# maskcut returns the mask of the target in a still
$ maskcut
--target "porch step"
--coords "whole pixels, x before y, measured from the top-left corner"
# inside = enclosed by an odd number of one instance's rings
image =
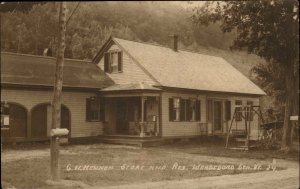
[[[129,139],[142,140],[157,139],[159,138],[154,136],[149,136],[141,137],[137,135],[101,135],[100,138],[115,139]]]
[[[236,136],[246,136],[246,131],[241,129],[232,129],[232,131],[231,135]]]
[[[246,142],[247,140],[247,138],[235,138],[235,141],[240,142]]]
[[[99,137],[97,140],[100,142],[110,144],[117,144],[130,145],[134,146],[145,147],[156,146],[169,143],[169,142],[171,143],[172,142],[165,139],[159,138],[140,138],[136,138],[116,137],[112,137],[104,136],[103,137]]]
[[[248,151],[249,150],[248,147],[231,147],[227,149],[234,150],[243,150]]]
[[[227,149],[236,150],[243,150],[247,151],[256,147],[252,145],[251,146],[247,147],[249,146],[241,146],[231,147]]]

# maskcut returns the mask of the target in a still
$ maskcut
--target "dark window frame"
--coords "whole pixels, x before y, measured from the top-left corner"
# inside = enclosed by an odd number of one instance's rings
[[[242,111],[242,107],[236,107],[236,112],[237,110],[236,115],[236,121],[242,121],[242,116],[243,118]],[[235,105],[237,105],[242,106],[242,102],[243,104],[242,100],[235,100]]]
[[[201,102],[199,99],[195,98],[190,98],[186,99],[179,97],[175,96],[171,98],[169,98],[169,121],[172,122],[197,122],[201,121]],[[192,107],[190,105],[192,100],[196,101],[195,102],[195,105],[194,110],[193,110],[189,109]],[[191,117],[190,113],[194,112],[192,111],[196,112],[194,113],[195,117],[193,121],[191,118]],[[179,100],[177,108],[175,105],[177,105],[177,104],[176,100]],[[198,109],[198,113],[197,110],[197,105],[199,106]],[[197,117],[197,113],[199,114]],[[175,118],[177,117],[178,119]]]
[[[196,98],[190,98],[188,99],[190,103],[190,106],[193,100],[194,102],[194,109],[188,109],[193,107],[189,106],[191,107],[188,107],[187,111],[186,109],[187,113],[189,110],[191,113],[192,115],[194,110],[194,119],[192,119],[193,117],[191,114],[191,119],[187,119],[186,121],[195,122],[200,122],[201,120],[201,100],[200,100]]]
[[[119,50],[110,50],[104,53],[104,71],[107,73],[122,73],[123,71],[123,51]],[[114,54],[118,54],[116,56],[117,58],[116,65],[112,67],[112,65],[114,61]],[[115,70],[114,68],[115,66]]]
[[[173,111],[174,115],[173,113],[174,116],[172,121],[177,122],[181,122],[181,99],[182,101],[181,97],[172,97],[173,99]],[[179,107],[175,107],[175,100],[178,99],[179,101],[178,106],[179,104]],[[178,119],[176,119],[177,112],[178,110]]]
[[[201,122],[201,116],[202,118],[201,113],[201,100],[197,99],[196,98],[195,111],[195,121],[197,122]]]
[[[254,117],[254,115],[252,109],[249,107],[247,107],[246,111],[247,109],[246,114],[246,120],[249,121],[253,121]],[[253,107],[254,102],[250,100],[247,101],[247,106],[252,105]]]
[[[231,112],[231,101],[230,100],[226,100],[225,103],[225,121],[230,121],[231,119],[231,115],[232,117]]]
[[[104,101],[100,99],[102,98],[96,97],[89,97],[91,98],[86,98],[86,121],[89,122],[100,122],[105,120],[104,114],[105,116],[104,109]]]
[[[191,119],[187,119],[187,121],[194,122],[196,122],[196,104],[198,99],[196,98],[189,98],[188,101],[189,99],[189,104],[188,102],[189,106],[187,110],[186,111],[188,115],[189,111],[191,113],[190,118]],[[194,105],[194,107],[191,106],[193,101]],[[194,118],[193,116],[194,113]]]
[[[206,104],[206,109],[207,113],[206,111],[207,117],[207,122],[212,122],[213,116],[213,99],[207,99]]]

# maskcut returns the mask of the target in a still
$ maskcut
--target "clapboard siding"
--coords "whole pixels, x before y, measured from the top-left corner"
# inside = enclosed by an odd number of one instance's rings
[[[119,73],[107,73],[108,76],[117,84],[130,84],[140,82],[144,82],[150,85],[154,85],[155,83],[136,63],[125,53],[123,51],[123,72]],[[104,70],[104,56],[99,62],[97,65],[103,70]],[[120,50],[118,46],[116,45],[112,45],[109,50]]]
[[[62,103],[70,110],[71,114],[71,137],[84,137],[101,135],[103,132],[102,122],[86,122],[86,98],[96,95],[91,92],[63,92],[63,98]],[[52,101],[53,91],[24,90],[3,89],[2,87],[1,92],[1,101],[5,101],[18,103],[25,106],[29,112],[35,106],[42,103],[49,103]]]
[[[203,95],[192,94],[172,93],[165,92],[163,93],[162,94],[162,133],[163,137],[178,136],[191,136],[200,135],[200,128],[199,123],[205,123],[206,121],[206,111],[205,107],[206,105],[205,100],[205,96]],[[184,99],[194,98],[198,98],[200,100],[201,104],[201,118],[200,122],[191,122],[187,121],[183,122],[170,122],[169,119],[169,98],[173,98],[171,97],[180,97]]]
[[[208,123],[208,134],[213,134],[212,125],[210,122],[207,122],[206,109],[206,99],[215,99],[222,100],[224,105],[225,100],[231,101],[231,119],[233,116],[235,100],[241,100],[243,105],[246,105],[247,101],[253,101],[254,105],[259,105],[259,98],[248,97],[238,96],[216,95],[211,95],[191,94],[164,92],[162,95],[162,135],[165,137],[193,136],[197,135],[201,135],[199,123]],[[198,98],[201,102],[201,122],[187,122],[189,121],[181,122],[175,122],[169,121],[169,98],[173,97],[180,97],[184,99],[193,98]],[[251,128],[250,139],[257,139],[258,135],[258,116],[254,114],[254,119],[251,123]],[[244,123],[244,119],[243,121],[234,122],[233,129],[245,129]],[[223,112],[223,127],[222,132],[225,134],[230,124],[230,121],[225,121],[225,115]]]

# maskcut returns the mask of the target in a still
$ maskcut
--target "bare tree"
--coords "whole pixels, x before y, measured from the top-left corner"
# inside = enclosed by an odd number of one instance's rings
[[[60,2],[59,7],[59,35],[58,42],[59,44],[57,52],[56,68],[55,75],[55,79],[52,104],[52,129],[60,128],[61,112],[62,95],[63,77],[64,56],[65,46],[66,21],[66,3],[64,2]],[[51,176],[52,180],[58,180],[59,178],[59,138],[52,135],[51,140],[51,150],[50,148],[51,154]]]

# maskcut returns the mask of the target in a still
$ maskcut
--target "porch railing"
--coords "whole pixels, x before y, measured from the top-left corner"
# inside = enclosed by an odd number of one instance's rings
[[[148,136],[158,136],[158,132],[159,132],[158,126],[156,121],[149,121],[145,122],[138,122],[137,127],[140,128],[140,135],[141,137]]]

